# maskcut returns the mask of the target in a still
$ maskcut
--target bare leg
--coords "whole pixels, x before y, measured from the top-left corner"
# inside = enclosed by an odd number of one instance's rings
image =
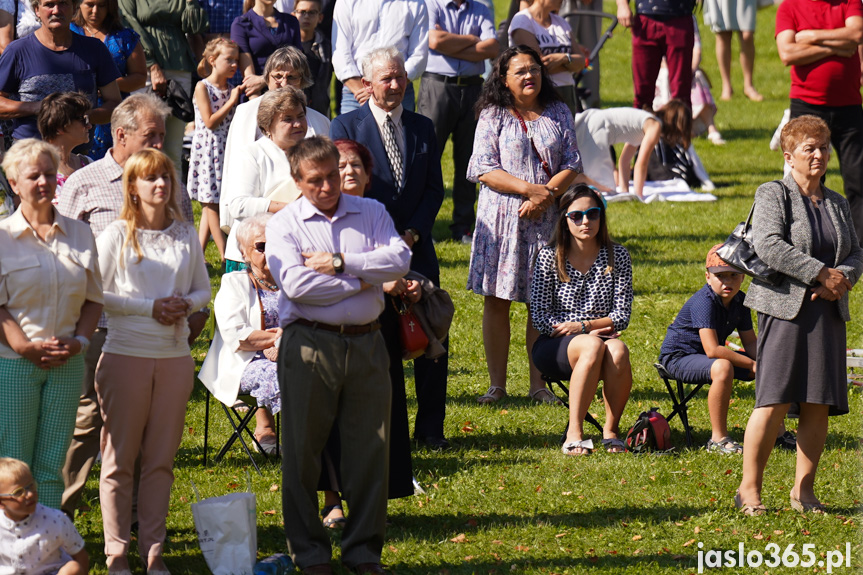
[[[534,345],[539,337],[539,333],[534,327],[532,323],[532,317],[528,308],[526,331],[526,348],[529,365],[530,381],[530,388],[529,393],[533,393],[539,390],[547,388],[541,374],[534,364],[532,357],[532,350]]]
[[[219,252],[221,262],[225,259],[226,240],[224,235],[219,226],[219,204],[212,203],[203,205],[202,210],[202,222],[206,215],[208,223],[208,229]]]
[[[206,252],[206,247],[209,240],[210,233],[209,230],[209,222],[206,209],[207,204],[201,204],[202,210],[198,228],[199,240],[203,251]]]
[[[255,413],[256,421],[255,436],[259,439],[264,436],[269,435],[275,436],[275,419],[268,409],[260,409]]]
[[[766,465],[773,448],[777,431],[791,404],[777,404],[754,409],[748,421],[744,437],[743,472],[739,489],[740,497],[743,503],[756,505],[761,503],[761,493]]]
[[[507,364],[510,341],[510,324],[509,311],[511,302],[492,296],[485,296],[482,325],[483,331],[483,341],[490,382],[490,386],[506,389]]]
[[[733,91],[731,80],[731,45],[732,31],[716,32],[715,38],[716,42],[715,48],[718,65],[722,83],[721,100],[731,100]]]
[[[108,573],[118,572],[129,569],[129,564],[128,559],[126,555],[115,555],[113,556],[109,556],[106,558],[106,562],[108,569]]]
[[[711,366],[710,374],[712,381],[708,395],[708,403],[712,432],[712,439],[715,443],[728,436],[727,417],[733,385],[734,373],[733,365],[726,359],[717,359]]]
[[[763,96],[755,89],[753,80],[755,53],[755,39],[753,31],[740,31],[740,59],[741,67],[743,72],[744,86],[743,90],[745,95],[752,101],[759,102],[763,100]]]
[[[605,402],[606,417],[603,434],[604,439],[615,438],[619,437],[619,423],[630,394],[632,385],[632,375],[629,351],[625,344],[616,338],[604,342],[605,349],[599,378],[603,381],[603,395]]]
[[[579,335],[572,339],[568,346],[567,351],[570,364],[573,368],[570,380],[569,395],[570,406],[569,425],[567,432],[566,442],[579,441],[583,439],[583,421],[597,388],[604,355],[604,344],[598,337],[587,335]]]
[[[341,500],[338,492],[334,491],[324,491],[324,507],[341,506]],[[323,517],[323,521],[332,520],[337,520],[345,517],[343,509],[337,508],[332,508],[330,512]]]
[[[798,430],[798,441],[795,483],[790,495],[803,502],[810,503],[820,503],[814,492],[814,480],[820,458],[824,448],[828,429],[828,422],[829,406],[823,405],[803,403],[800,407],[800,416]]]

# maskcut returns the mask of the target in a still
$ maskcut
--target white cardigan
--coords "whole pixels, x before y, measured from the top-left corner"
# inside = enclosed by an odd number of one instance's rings
[[[232,227],[234,223],[234,217],[227,208],[225,190],[232,186],[228,179],[232,173],[242,177],[241,167],[238,163],[244,151],[249,149],[252,144],[262,138],[256,117],[263,97],[259,97],[236,107],[235,113],[229,129],[225,148],[222,193],[220,200],[220,226]],[[327,117],[313,109],[306,108],[308,127],[306,138],[316,135],[329,136],[330,121]]]
[[[263,329],[261,322],[261,310],[255,290],[246,271],[238,271],[222,275],[220,289],[215,298],[214,307],[217,330],[198,377],[215,397],[224,404],[231,405],[236,401],[242,375],[246,367],[257,353],[253,351],[243,351],[239,349],[240,341],[247,339],[251,332]]]
[[[277,186],[293,182],[290,172],[290,165],[285,152],[266,136],[254,142],[236,156],[231,171],[226,170],[223,182],[220,204],[220,211],[229,213],[231,220],[231,229],[226,245],[226,259],[242,262],[243,258],[236,237],[236,224],[249,217],[269,211],[270,202],[269,193]],[[290,202],[299,197],[299,190],[292,186],[293,192]]]

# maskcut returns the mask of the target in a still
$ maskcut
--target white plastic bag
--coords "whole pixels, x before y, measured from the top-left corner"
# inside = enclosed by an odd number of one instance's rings
[[[257,554],[256,501],[249,484],[247,492],[234,493],[202,500],[196,486],[192,483],[198,501],[191,506],[200,548],[208,566],[214,575],[252,575]]]

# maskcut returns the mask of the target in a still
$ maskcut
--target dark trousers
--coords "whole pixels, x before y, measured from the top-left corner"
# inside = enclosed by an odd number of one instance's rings
[[[863,109],[860,105],[835,107],[809,104],[799,99],[790,99],[790,117],[794,118],[809,114],[819,117],[826,122],[831,132],[831,142],[836,151],[840,165],[840,170],[844,185],[845,195],[849,202],[854,226],[859,240],[863,245]]]
[[[693,19],[691,15],[661,20],[637,14],[632,19],[632,45],[633,49],[632,62],[633,80],[635,96],[634,107],[641,109],[651,109],[655,95],[655,84],[661,65],[661,60],[664,55],[667,61],[671,97],[679,99],[691,107],[692,61],[692,53],[694,42],[694,29]]]
[[[477,121],[473,107],[480,95],[481,85],[461,86],[445,83],[437,79],[424,75],[420,86],[417,111],[432,120],[438,144],[438,149],[442,156],[447,141],[452,134],[453,144],[454,178],[452,189],[453,199],[453,212],[451,228],[453,239],[459,239],[471,231],[475,222],[474,206],[476,201],[476,185],[466,179],[467,168],[473,149],[473,144]]]
[[[330,539],[318,516],[316,491],[321,470],[321,456],[332,429],[337,428],[342,449],[340,461],[342,495],[351,510],[341,539],[342,561],[352,567],[362,563],[379,562],[385,534],[388,480],[388,463],[391,387],[388,370],[388,354],[380,331],[353,336],[293,324],[285,325],[278,357],[278,375],[281,394],[290,400],[283,403],[282,432],[283,515],[288,548],[296,565],[301,568],[330,562],[331,556]]]

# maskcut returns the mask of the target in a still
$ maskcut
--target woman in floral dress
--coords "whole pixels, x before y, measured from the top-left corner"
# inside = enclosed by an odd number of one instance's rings
[[[506,373],[510,336],[509,310],[512,301],[527,303],[532,264],[537,253],[550,239],[557,216],[555,198],[563,194],[582,170],[572,117],[551,84],[539,54],[527,46],[515,46],[504,52],[496,62],[477,104],[479,119],[467,177],[472,181],[481,183],[467,288],[485,297],[483,317],[483,338],[491,385],[486,394],[478,398],[479,403],[494,403],[506,396]],[[530,365],[530,397],[538,402],[554,402],[555,398],[546,389],[540,374],[530,359],[530,350],[539,335],[527,317],[527,348]]]

